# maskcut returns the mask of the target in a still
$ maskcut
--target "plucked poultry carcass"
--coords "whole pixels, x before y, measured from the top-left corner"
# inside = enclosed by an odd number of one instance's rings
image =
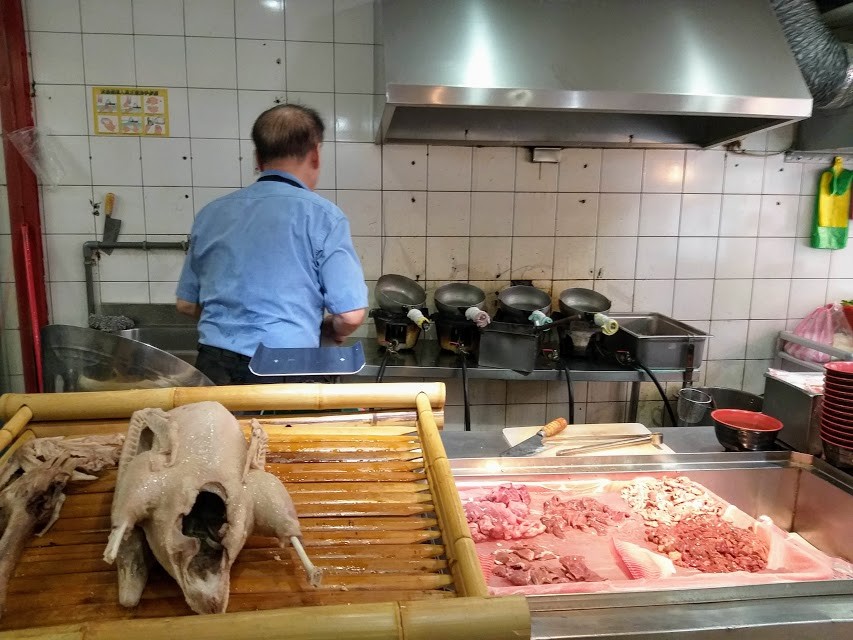
[[[278,538],[281,547],[292,541],[313,585],[319,584],[319,573],[305,556],[300,540],[301,530],[293,504],[282,482],[264,470],[268,436],[258,422],[253,420],[251,438],[248,445],[237,421],[231,413],[216,401],[184,405],[167,412],[160,409],[144,409],[133,413],[120,459],[111,516],[112,528],[104,556],[105,561],[117,563],[120,603],[130,608],[138,604],[148,576],[151,554],[178,583],[190,607],[197,613],[225,612],[228,603],[231,567],[250,533]]]

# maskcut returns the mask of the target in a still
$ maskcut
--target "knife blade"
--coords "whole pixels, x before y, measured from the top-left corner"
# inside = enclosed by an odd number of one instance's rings
[[[107,244],[112,244],[117,242],[122,223],[122,221],[113,217],[112,216],[116,197],[114,193],[110,192],[105,195],[104,202],[105,218],[103,234],[103,242]],[[113,248],[104,248],[103,251],[108,255],[112,254]]]
[[[522,457],[532,455],[544,449],[544,438],[554,436],[560,433],[566,429],[568,424],[565,418],[559,418],[550,422],[531,437],[507,449],[500,454],[501,457]]]

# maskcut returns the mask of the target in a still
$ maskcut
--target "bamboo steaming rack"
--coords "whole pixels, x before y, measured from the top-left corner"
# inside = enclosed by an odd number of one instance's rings
[[[530,615],[524,597],[487,598],[487,590],[438,431],[445,397],[442,383],[269,385],[54,394],[8,394],[0,397],[0,414],[6,422],[0,433],[1,466],[20,445],[35,437],[84,435],[125,431],[131,412],[146,407],[170,408],[204,400],[217,400],[233,411],[367,409],[362,412],[259,417],[269,436],[268,470],[282,479],[297,507],[308,553],[325,574],[321,588],[311,589],[291,548],[279,549],[275,540],[251,535],[231,572],[231,595],[227,614],[201,617],[191,613],[174,581],[159,568],[153,571],[138,608],[124,609],[118,602],[115,569],[101,559],[108,535],[115,470],[104,471],[96,481],[69,483],[61,517],[43,537],[30,540],[9,585],[6,614],[0,620],[0,638],[56,638],[83,640],[121,636],[125,640],[198,634],[206,638],[266,638],[270,637],[403,639],[524,638],[530,635]],[[247,434],[249,417],[237,416]]]

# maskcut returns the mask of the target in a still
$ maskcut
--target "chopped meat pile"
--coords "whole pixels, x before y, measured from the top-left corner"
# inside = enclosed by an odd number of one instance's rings
[[[636,480],[622,490],[621,495],[644,520],[647,526],[672,525],[686,518],[706,514],[717,516],[723,512],[725,506],[705,491],[700,485],[683,476],[656,479],[646,478]]]
[[[565,538],[565,530],[569,528],[604,536],[608,527],[616,526],[631,516],[627,513],[614,509],[594,499],[587,497],[572,499],[563,499],[558,496],[554,496],[544,503],[544,514],[541,519],[548,532],[560,538]]]
[[[527,519],[530,513],[530,496],[525,486],[514,487],[511,483],[500,486],[481,498],[464,504],[465,515],[474,541],[495,540],[509,540],[533,537],[545,532],[545,526],[540,522]]]
[[[558,557],[552,552],[529,544],[519,543],[507,549],[500,549],[495,552],[493,574],[504,578],[512,584],[517,586],[600,581],[605,580],[587,567],[583,557],[572,555]]]
[[[693,517],[684,518],[674,525],[662,525],[656,528],[647,529],[647,539],[658,545],[658,550],[668,555],[676,565],[693,568],[706,573],[725,573],[737,571],[756,572],[767,568],[768,548],[751,530],[737,528],[715,515],[704,514]]]

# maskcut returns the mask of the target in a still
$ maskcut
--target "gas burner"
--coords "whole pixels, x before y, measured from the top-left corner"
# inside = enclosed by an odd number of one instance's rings
[[[377,333],[377,341],[380,347],[386,348],[390,351],[398,351],[411,349],[415,347],[421,331],[420,327],[409,319],[406,314],[390,312],[379,308],[370,310],[369,315],[374,321]],[[425,316],[428,310],[424,308],[420,310]]]
[[[436,327],[440,346],[443,350],[459,354],[477,354],[480,341],[480,330],[473,322],[465,318],[456,318],[437,313],[430,317]]]
[[[533,323],[528,319],[520,322],[503,308],[498,308],[492,318],[492,321],[510,324],[526,325],[533,326]]]

